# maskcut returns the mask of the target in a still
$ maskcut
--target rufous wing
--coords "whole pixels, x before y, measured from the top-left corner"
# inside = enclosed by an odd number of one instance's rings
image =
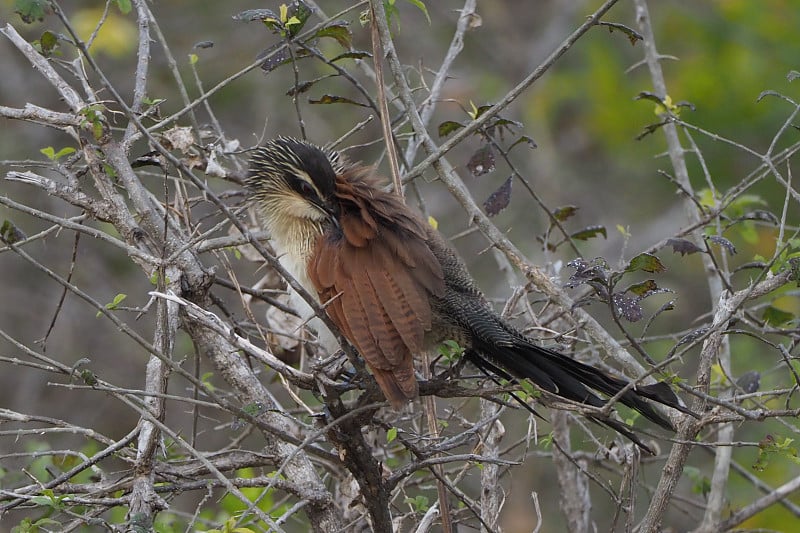
[[[362,355],[387,399],[397,408],[417,396],[418,390],[414,371],[413,356],[422,350],[424,333],[431,328],[432,315],[430,298],[444,293],[444,280],[441,267],[428,244],[424,223],[395,196],[375,188],[357,168],[337,179],[337,195],[343,208],[337,225],[320,237],[308,267],[308,273],[330,318]]]

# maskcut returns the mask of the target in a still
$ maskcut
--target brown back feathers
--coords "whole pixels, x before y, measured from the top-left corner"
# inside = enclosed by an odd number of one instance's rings
[[[432,312],[430,302],[431,295],[441,297],[444,292],[444,278],[441,266],[429,247],[426,226],[396,195],[382,191],[368,169],[353,166],[343,171],[337,178],[335,195],[341,206],[339,226],[321,236],[308,267],[308,274],[332,320],[355,346],[368,364],[387,399],[396,407],[417,396],[417,382],[414,374],[413,355],[422,351],[425,332],[431,329]]]

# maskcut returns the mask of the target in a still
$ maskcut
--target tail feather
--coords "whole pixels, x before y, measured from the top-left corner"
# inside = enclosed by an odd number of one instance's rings
[[[556,352],[536,345],[521,336],[501,347],[495,343],[474,339],[472,349],[466,353],[469,359],[485,372],[489,371],[507,379],[518,378],[529,379],[542,389],[567,399],[596,407],[603,407],[607,401],[596,393],[611,398],[630,385],[628,381],[607,374],[597,369]],[[674,425],[647,400],[662,404],[696,417],[692,411],[681,405],[680,401],[665,382],[651,385],[637,385],[624,392],[619,399],[621,403],[635,410],[651,421],[666,429],[674,431]],[[652,452],[633,432],[627,425],[610,418],[591,416],[592,419],[613,429],[647,451]]]
[[[655,455],[655,452],[643,442],[638,437],[627,425],[621,422],[607,417],[595,416],[589,416],[589,418],[597,423],[604,425],[624,436],[651,455]],[[465,356],[491,379],[497,382],[496,375],[504,379],[512,380],[516,379],[502,368],[496,365],[486,358],[473,350],[467,350]],[[539,418],[544,419],[530,404],[511,392],[511,395],[520,405]]]

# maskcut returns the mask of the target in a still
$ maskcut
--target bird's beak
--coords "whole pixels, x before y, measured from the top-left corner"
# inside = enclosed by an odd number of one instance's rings
[[[341,229],[340,226],[336,213],[332,212],[334,211],[326,208],[326,212],[329,216],[329,218],[332,223],[336,229]]]
[[[328,216],[328,218],[337,229],[341,227],[338,220],[338,211],[332,206],[327,205],[322,202],[314,202],[315,205]]]

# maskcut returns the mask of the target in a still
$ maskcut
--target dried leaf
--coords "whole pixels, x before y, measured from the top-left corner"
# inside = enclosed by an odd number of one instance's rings
[[[743,392],[748,394],[753,393],[759,390],[761,374],[757,371],[752,370],[745,373],[736,380],[736,384]]]
[[[757,209],[750,212],[744,214],[740,219],[749,220],[756,220],[768,222],[772,224],[777,226],[780,222],[777,216],[771,212],[765,210]]]
[[[258,55],[257,60],[263,57],[267,58],[261,64],[260,68],[266,72],[270,72],[279,66],[291,62],[291,55],[287,47],[284,47],[282,43],[280,43],[265,50]],[[283,47],[274,54],[272,52],[279,47]]]
[[[165,141],[165,147],[171,150],[177,150],[184,154],[188,153],[194,144],[195,142],[191,127],[180,127],[176,126],[163,133],[162,140]]]
[[[682,256],[687,254],[691,254],[699,252],[703,252],[704,250],[696,245],[692,242],[686,239],[674,238],[670,238],[666,243],[667,246],[672,246],[673,250],[673,253],[680,253]]]
[[[665,271],[667,269],[660,260],[656,256],[646,253],[642,253],[633,258],[625,269],[625,272],[643,271],[651,273],[657,273]]]
[[[538,146],[534,140],[531,137],[523,135],[518,138],[509,148],[509,151],[514,147],[519,144],[524,142],[527,143],[530,148],[533,149],[537,148]]]
[[[586,283],[597,283],[602,284],[606,283],[609,267],[606,261],[602,258],[596,258],[590,261],[580,258],[570,261],[567,266],[576,270],[570,277],[565,285],[570,288]]]
[[[734,245],[729,240],[719,236],[713,235],[707,237],[707,240],[717,244],[726,248],[730,255],[736,255],[737,251]]]
[[[631,44],[631,45],[635,45],[637,41],[643,41],[643,36],[631,28],[620,23],[606,22],[601,21],[597,24],[608,27],[610,33],[613,33],[614,29],[620,31],[626,35]]]
[[[508,206],[510,201],[513,180],[513,176],[511,176],[496,190],[490,195],[488,199],[484,202],[483,206],[488,216],[495,216]]]
[[[485,144],[472,155],[467,165],[468,170],[476,177],[492,172],[495,168],[495,156],[492,148],[490,144]]]
[[[278,15],[269,9],[249,9],[232,16],[232,19],[237,22],[244,22],[261,21],[267,19],[279,19]]]
[[[676,347],[692,342],[704,336],[708,332],[709,328],[707,327],[702,327],[687,334],[683,337],[676,343]]]
[[[631,322],[638,322],[643,316],[643,312],[641,307],[639,304],[640,299],[622,294],[614,294],[612,297],[613,304],[618,315]]]

